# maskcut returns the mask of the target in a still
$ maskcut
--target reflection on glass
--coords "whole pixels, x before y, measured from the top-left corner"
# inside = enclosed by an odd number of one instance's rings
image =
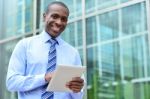
[[[144,58],[145,60],[144,53],[144,46],[145,42],[143,42],[143,37],[134,37],[136,38],[127,39],[122,41],[122,45],[123,59],[124,72],[125,80],[129,81],[136,78],[140,78],[144,77]]]
[[[83,48],[79,49],[78,50],[81,58],[82,66],[83,64],[83,59],[84,61],[83,56],[84,58],[83,53]]]
[[[133,1],[131,0],[119,0],[123,3],[129,1]]]
[[[72,23],[68,24],[68,25],[65,30],[62,34],[63,39],[69,43],[73,46],[75,46],[75,23]]]
[[[76,1],[75,5],[75,9],[76,17],[78,17],[82,15],[82,10],[83,6],[82,8],[82,2],[81,4],[82,0],[74,0]]]
[[[23,20],[22,22],[23,18],[23,0],[18,0],[18,4],[17,7],[18,5],[17,12],[17,17],[16,15],[17,19],[17,23],[16,21],[17,24],[16,27],[17,25],[16,32],[17,30],[16,34],[22,34],[23,32]]]
[[[17,14],[17,20],[18,18],[17,23],[17,34],[19,34],[23,33],[22,29],[23,31],[22,24],[22,14],[23,13],[19,12]]]
[[[14,29],[16,28],[15,21],[16,17],[15,19],[16,15],[12,14],[11,17],[7,16],[6,19],[8,19],[4,22],[6,22],[6,26],[5,29],[7,27],[5,34],[3,34],[4,37],[2,38],[7,38],[15,35],[16,30]]]
[[[73,23],[68,24],[68,25],[65,30],[62,34],[63,39],[72,45],[76,47],[82,47],[83,42],[82,38],[83,40],[82,33],[82,21],[78,21]]]
[[[122,29],[123,35],[133,34],[141,32],[147,30],[146,22],[147,20],[146,21],[146,16],[145,3],[138,3],[140,4],[136,4],[132,6],[126,7],[122,9],[122,27],[123,27]]]
[[[86,9],[85,7],[86,11],[87,14],[93,12],[97,10],[100,10],[111,7],[112,6],[114,6],[118,4],[119,0],[86,0],[85,5]]]
[[[32,8],[33,4],[33,1],[29,0],[26,0],[25,5],[26,3],[25,16],[25,32],[28,33],[32,31],[33,27],[33,6]]]
[[[105,98],[106,99],[111,99],[109,98],[116,99],[121,99],[121,95],[122,95],[121,91],[121,87],[120,83],[121,79],[120,66],[119,44],[116,42],[113,43],[102,45],[101,54],[102,72],[102,77],[99,78],[101,78],[100,81],[99,85],[101,85],[100,87],[100,91],[98,91],[102,94],[98,97],[103,99]],[[120,91],[120,94],[118,94],[118,91]],[[104,94],[105,94],[105,96],[101,95]],[[116,98],[117,97],[119,98]]]
[[[108,40],[116,38],[119,36],[119,29],[118,14],[118,10],[116,11],[114,11],[103,14],[99,16],[100,20],[100,31],[99,35],[100,35],[102,42],[104,40]],[[113,21],[112,19],[113,17]]]
[[[95,1],[97,0],[86,0],[85,5],[86,13],[89,13],[94,11],[95,9]]]
[[[147,60],[147,69],[146,69],[148,73],[148,77],[150,77],[150,62],[149,64],[150,58],[150,45],[149,47],[150,43],[149,41],[150,39],[148,37],[150,36],[146,35],[145,38],[146,47],[145,45],[146,49],[145,53],[146,51]]]
[[[76,43],[77,41],[76,46],[82,46],[83,44],[83,38],[82,33],[83,35],[82,28],[83,28],[82,25],[82,21],[77,21],[77,28],[76,35],[77,33],[76,38]]]
[[[86,37],[87,45],[92,44],[97,42],[97,28],[96,21],[96,17],[91,17],[87,19],[86,20],[86,34],[87,32]]]
[[[97,8],[98,9],[102,9],[106,8],[117,5],[117,3],[120,1],[118,0],[97,0],[97,4],[96,2],[97,6],[96,4]]]
[[[87,68],[88,66],[87,71],[88,72],[87,75],[88,78],[87,83],[88,91],[87,95],[88,99],[98,99],[98,94],[99,86],[98,88],[99,84],[98,85],[100,78],[98,64],[99,61],[98,58],[99,60],[98,55],[99,57],[98,53],[99,55],[98,48],[96,45],[95,47],[93,47],[87,48]]]
[[[74,3],[73,1],[75,0],[59,0],[65,3],[69,9],[70,13],[69,14],[69,19],[73,18],[75,16],[74,12],[75,14],[75,10]]]
[[[82,0],[59,0],[65,3],[68,7],[70,12],[69,17],[69,19],[72,19],[78,17],[82,15],[82,5],[81,4]]]
[[[43,2],[44,8],[46,8],[50,2],[57,1],[55,0],[44,0],[44,4]]]

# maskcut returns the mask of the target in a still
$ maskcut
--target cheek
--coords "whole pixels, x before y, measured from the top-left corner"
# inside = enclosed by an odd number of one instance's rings
[[[51,18],[47,18],[46,21],[47,24],[49,24],[53,23],[53,20]]]
[[[64,28],[67,26],[67,23],[65,23],[63,24]]]
[[[48,27],[52,25],[54,22],[55,21],[47,20],[46,24]]]

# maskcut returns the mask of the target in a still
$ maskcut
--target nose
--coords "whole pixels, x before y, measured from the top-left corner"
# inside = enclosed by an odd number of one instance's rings
[[[62,23],[61,19],[57,19],[56,22],[57,25],[61,25]]]

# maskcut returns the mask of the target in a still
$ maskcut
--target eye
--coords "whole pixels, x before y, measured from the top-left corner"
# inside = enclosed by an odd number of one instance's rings
[[[61,19],[63,22],[67,22],[67,18],[66,17],[62,17]]]
[[[54,19],[57,19],[59,16],[56,14],[52,15],[53,20]]]

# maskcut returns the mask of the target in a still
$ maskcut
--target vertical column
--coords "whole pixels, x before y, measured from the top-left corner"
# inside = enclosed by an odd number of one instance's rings
[[[33,35],[36,35],[36,24],[37,14],[36,16],[37,12],[37,0],[33,0]]]
[[[83,65],[87,66],[87,59],[86,48],[86,24],[85,11],[85,0],[82,0],[82,24],[83,32],[82,30],[83,42]],[[87,71],[86,69],[85,78],[85,92],[84,90],[85,93],[84,98],[87,99]],[[87,67],[87,68],[88,68],[89,67]]]
[[[146,61],[147,57],[146,48],[146,42],[145,41],[146,37],[145,39],[144,35],[141,36],[143,36],[142,41],[143,45],[143,53],[144,61],[143,59],[144,63],[143,61],[144,69],[144,75],[146,78],[148,74],[147,71],[147,67],[148,69],[147,64],[147,59]],[[145,17],[145,9],[147,8],[143,2],[142,4],[141,2],[140,7],[141,13],[140,11],[141,15],[141,19],[139,20],[142,20],[142,23],[141,23],[143,27],[141,28],[144,29],[145,27],[144,28],[145,24],[144,26],[145,22],[144,20],[146,20]],[[146,23],[148,23],[147,21]]]
[[[149,53],[150,55],[150,16],[149,18],[150,14],[150,0],[146,0],[146,13],[147,17],[146,15],[147,19],[147,27],[148,31],[147,29],[148,35],[148,42],[149,46],[148,44]],[[148,66],[146,69],[147,73],[148,71],[147,72],[148,68]],[[145,74],[148,76],[148,73]]]
[[[22,38],[26,37],[25,36],[25,0],[21,1],[23,2],[22,11],[23,11],[22,14],[22,22],[23,20],[22,25],[22,31],[24,35]]]

